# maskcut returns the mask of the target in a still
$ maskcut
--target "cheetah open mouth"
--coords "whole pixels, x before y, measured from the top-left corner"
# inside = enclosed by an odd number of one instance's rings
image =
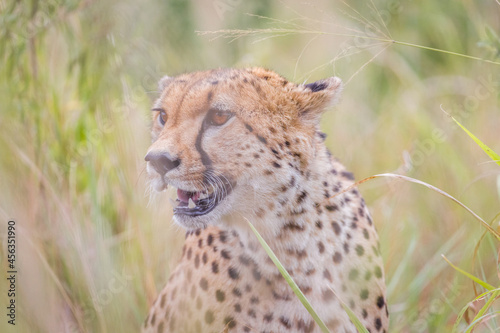
[[[177,189],[177,198],[174,202],[172,199],[172,204],[174,208],[174,214],[178,215],[197,216],[205,215],[211,212],[223,200],[229,195],[232,189],[232,184],[226,181],[216,186],[204,191],[193,192]]]

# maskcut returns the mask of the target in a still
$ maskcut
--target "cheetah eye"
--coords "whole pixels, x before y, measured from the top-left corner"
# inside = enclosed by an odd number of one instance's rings
[[[152,110],[155,111],[159,111],[159,113],[158,120],[161,126],[164,126],[167,120],[167,115],[165,110],[161,108],[156,108]]]
[[[220,126],[226,123],[233,115],[233,113],[227,111],[215,110],[211,110],[209,113],[208,117],[208,121],[210,125],[216,126]]]

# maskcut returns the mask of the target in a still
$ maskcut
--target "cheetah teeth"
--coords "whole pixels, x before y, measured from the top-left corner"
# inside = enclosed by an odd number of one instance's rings
[[[201,192],[200,196],[198,200],[204,199],[210,197],[214,192],[214,190],[213,189],[209,189],[211,190]]]
[[[216,190],[213,186],[203,191],[191,192],[180,190],[179,189],[177,193],[178,195],[177,199],[169,198],[169,202],[174,210],[178,208],[191,209],[197,209],[202,207],[207,204],[207,200],[211,200],[209,199],[215,196]]]
[[[178,200],[174,200],[171,198],[169,198],[169,201],[173,208],[176,208],[180,206],[184,206],[185,205],[181,205],[181,201],[177,199]],[[190,198],[189,199],[187,206],[190,209],[192,209],[196,207],[197,206],[195,202]]]
[[[196,205],[190,197],[188,203],[188,208],[191,209],[196,207]]]
[[[195,201],[191,198],[190,197],[187,204],[180,201],[182,200],[169,198],[169,202],[173,208],[176,208],[180,206],[187,206],[187,208],[192,209],[197,207],[199,202],[202,200],[209,198],[214,192],[212,189],[212,191],[208,191],[200,192],[200,194],[199,198]]]

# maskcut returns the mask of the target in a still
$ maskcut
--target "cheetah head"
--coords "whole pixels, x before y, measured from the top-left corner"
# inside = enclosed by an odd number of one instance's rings
[[[291,173],[305,167],[314,154],[314,137],[318,129],[320,116],[324,108],[337,100],[342,85],[340,79],[334,77],[303,85],[291,83],[274,72],[260,68],[244,69],[222,69],[184,74],[176,77],[164,77],[159,84],[161,94],[153,107],[152,143],[145,158],[152,187],[159,192],[170,186],[177,188],[177,199],[174,203],[174,220],[187,229],[196,229],[218,221],[222,216],[243,211],[247,208],[269,200],[276,184],[289,178]]]

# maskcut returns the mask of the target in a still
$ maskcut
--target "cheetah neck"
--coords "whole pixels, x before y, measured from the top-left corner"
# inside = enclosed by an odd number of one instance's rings
[[[253,258],[264,276],[271,277],[279,274],[275,266],[261,246],[254,234],[248,226],[248,222],[252,222],[281,262],[297,283],[305,283],[311,280],[308,275],[326,265],[332,265],[333,247],[328,245],[344,241],[331,232],[323,232],[325,228],[332,228],[332,223],[345,224],[353,219],[353,210],[349,204],[349,193],[335,195],[352,184],[352,175],[346,172],[343,166],[330,156],[326,148],[322,145],[318,150],[318,154],[307,168],[302,170],[291,170],[288,178],[276,184],[275,193],[279,193],[275,200],[257,208],[238,222],[236,230],[241,236],[241,241],[249,256]],[[309,256],[312,250],[317,251],[332,252],[320,259],[316,255]],[[236,217],[231,215],[233,225]]]

